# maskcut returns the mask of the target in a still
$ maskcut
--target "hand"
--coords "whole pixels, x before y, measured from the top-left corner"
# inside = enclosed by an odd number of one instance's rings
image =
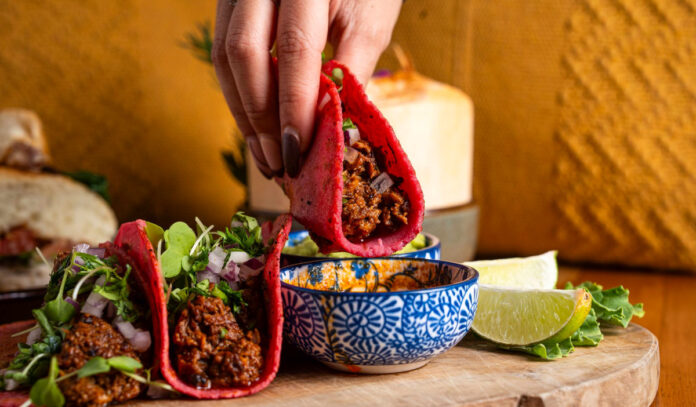
[[[278,7],[272,0],[219,0],[218,4],[212,58],[226,100],[261,172],[267,177],[283,175],[284,170],[290,177],[296,177],[300,170],[300,156],[310,146],[317,102],[321,64],[321,53],[328,39],[334,47],[334,59],[348,66],[363,84],[367,82],[380,55],[388,45],[403,0],[280,0]],[[275,42],[278,61],[278,80],[273,76],[270,51]]]

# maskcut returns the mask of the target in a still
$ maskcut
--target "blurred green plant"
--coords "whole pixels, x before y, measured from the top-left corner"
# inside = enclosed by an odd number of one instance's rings
[[[213,38],[210,20],[197,24],[195,32],[186,33],[182,46],[190,51],[199,60],[212,65],[212,52]],[[228,150],[221,153],[229,171],[236,180],[246,187],[247,185],[247,172],[245,156],[246,144],[242,136],[237,134],[232,140],[235,145],[237,151]],[[245,203],[245,207],[248,206],[248,197]]]
[[[197,30],[194,32],[187,33],[182,44],[183,47],[190,50],[197,59],[207,63],[212,64],[212,49],[213,41],[212,30],[210,20],[197,24]]]

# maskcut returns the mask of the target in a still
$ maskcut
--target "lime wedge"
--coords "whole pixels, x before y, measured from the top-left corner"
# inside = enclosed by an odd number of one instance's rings
[[[590,311],[592,300],[591,295],[585,289],[568,290],[514,289],[480,285],[478,306],[472,328],[477,334],[491,341],[504,345],[515,346],[529,345],[548,340],[560,341],[567,338],[580,327]]]
[[[485,260],[463,263],[474,268],[480,273],[479,283],[502,287],[541,289],[550,289],[555,288],[558,276],[558,269],[556,259],[556,251],[550,251],[540,255],[523,258],[511,258],[495,260]]]

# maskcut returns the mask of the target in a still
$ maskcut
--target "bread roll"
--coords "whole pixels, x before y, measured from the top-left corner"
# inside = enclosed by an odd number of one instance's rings
[[[0,164],[26,170],[40,171],[50,160],[43,133],[41,122],[37,115],[32,111],[20,109],[5,109],[0,112]]]

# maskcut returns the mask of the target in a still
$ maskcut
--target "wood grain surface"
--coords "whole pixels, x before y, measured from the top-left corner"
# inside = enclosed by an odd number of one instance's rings
[[[688,275],[666,274],[633,270],[599,269],[580,267],[562,267],[559,279],[559,286],[570,280],[575,283],[591,280],[609,287],[621,284],[630,289],[632,302],[645,302],[646,317],[636,322],[652,331],[659,340],[659,346],[652,346],[652,336],[638,326],[632,326],[628,331],[612,330],[598,348],[580,348],[568,358],[554,362],[541,362],[523,355],[498,351],[485,344],[469,338],[422,369],[407,373],[382,376],[363,376],[338,373],[311,361],[290,347],[285,348],[279,376],[266,390],[255,396],[228,402],[195,402],[196,406],[232,405],[253,406],[280,404],[309,406],[322,405],[464,405],[477,393],[488,397],[476,405],[626,405],[638,399],[650,399],[657,385],[658,350],[660,354],[659,386],[653,406],[694,405],[696,401],[696,349],[689,343],[696,335],[696,326],[693,314],[696,308],[696,277]],[[130,403],[146,407],[192,405],[188,400]],[[508,392],[512,383],[532,383],[521,391],[518,398]],[[591,372],[591,380],[582,385],[577,381],[586,372]],[[517,365],[516,369],[503,375],[500,371],[511,364]],[[645,349],[647,357],[637,357],[635,349]],[[617,361],[622,357],[634,358],[634,363]],[[556,385],[567,386],[563,391],[550,391]],[[616,385],[605,388],[606,380],[614,380]]]
[[[560,406],[595,405],[647,406],[653,399],[658,388],[659,372],[658,343],[653,334],[638,325],[631,325],[627,330],[613,329],[599,348],[577,350],[573,356],[556,362],[542,362],[524,355],[497,351],[493,345],[477,339],[469,338],[422,368],[411,372],[388,375],[358,375],[336,372],[314,362],[307,362],[306,358],[293,349],[285,353],[281,372],[271,386],[256,395],[235,401],[234,406],[272,406],[281,403],[285,405],[315,407],[350,405],[402,406],[407,405],[432,406]],[[182,400],[137,402],[131,405],[146,407],[166,407],[182,405]],[[208,407],[228,405],[230,401],[199,401],[195,406]]]

